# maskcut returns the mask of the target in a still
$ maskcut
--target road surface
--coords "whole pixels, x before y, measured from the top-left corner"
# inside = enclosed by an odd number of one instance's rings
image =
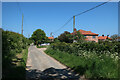
[[[70,69],[63,65],[53,58],[49,56],[45,53],[44,54],[44,50],[47,48],[39,48],[39,49],[34,46],[30,46],[28,50],[28,57],[26,67],[26,79],[29,80],[57,80],[66,79],[79,80],[79,76],[78,74],[74,74]]]

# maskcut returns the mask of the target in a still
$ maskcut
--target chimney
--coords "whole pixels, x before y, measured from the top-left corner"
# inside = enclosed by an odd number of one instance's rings
[[[74,30],[75,33],[77,31],[75,27]]]
[[[108,38],[109,34],[108,36],[107,34],[107,40]]]
[[[102,35],[103,37],[105,36],[103,35]]]

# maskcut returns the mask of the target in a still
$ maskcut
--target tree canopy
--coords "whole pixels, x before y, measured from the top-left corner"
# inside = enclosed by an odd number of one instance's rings
[[[74,41],[72,40],[80,41],[84,39],[85,39],[83,35],[78,31],[74,32],[76,33],[71,34],[70,32],[66,31],[65,32],[61,34],[58,38],[58,40],[62,41],[60,42],[72,43]]]
[[[44,43],[47,37],[46,36],[45,32],[43,30],[39,29],[37,29],[37,30],[33,32],[31,39],[35,41],[33,42],[38,45],[39,44],[40,44]]]
[[[71,43],[72,41],[72,37],[70,33],[71,32],[66,31],[63,33],[59,36],[58,35],[58,40],[60,40],[62,42]]]

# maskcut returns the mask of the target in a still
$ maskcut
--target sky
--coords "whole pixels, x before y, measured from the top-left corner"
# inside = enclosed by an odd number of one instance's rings
[[[70,21],[67,25],[62,28],[61,28],[72,16],[80,13],[84,11],[100,4],[102,3],[100,2],[3,2],[2,5],[2,28],[5,30],[13,31],[21,34],[22,24],[22,14],[24,15],[23,22],[23,33],[25,37],[30,37],[33,33],[35,30],[40,29],[44,30],[44,31],[48,37],[50,37],[50,33],[53,32],[53,36],[56,37],[58,36],[65,31],[68,31],[72,33],[73,29],[73,20]],[[103,5],[95,9],[81,15],[75,17],[75,27],[77,30],[82,29],[82,30],[91,31],[94,33],[96,33],[100,36],[104,34],[104,35],[108,35],[110,36],[118,33],[118,3],[116,2],[110,2],[108,3]]]

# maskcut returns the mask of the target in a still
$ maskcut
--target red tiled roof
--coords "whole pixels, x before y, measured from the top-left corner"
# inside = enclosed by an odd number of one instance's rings
[[[90,31],[80,30],[82,29],[78,30],[81,34],[86,35],[99,35]]]
[[[115,38],[118,39],[120,39],[120,37]]]
[[[99,35],[90,31],[80,30],[82,29],[78,30],[82,35],[94,35],[98,36]],[[76,31],[73,32],[76,33]],[[71,34],[73,34],[72,32]]]
[[[54,39],[54,37],[48,37],[48,39]]]
[[[107,39],[107,36],[99,36],[98,38],[99,40],[103,40]],[[109,36],[108,39],[111,39]]]

